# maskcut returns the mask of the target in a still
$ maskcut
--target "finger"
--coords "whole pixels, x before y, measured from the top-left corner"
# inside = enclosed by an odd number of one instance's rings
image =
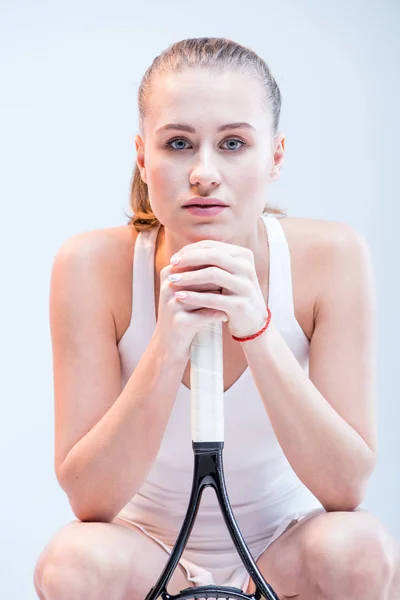
[[[209,310],[213,312],[220,312],[213,309],[207,309],[202,306],[203,305],[190,304],[190,303],[186,301],[179,304],[183,304],[180,308],[185,311],[194,314],[198,313],[202,315],[203,311]],[[211,291],[210,289],[208,293],[213,294],[220,293],[220,291],[216,290]],[[176,296],[175,299],[177,300]],[[173,294],[174,296],[174,291]]]
[[[218,252],[224,252],[228,253],[232,256],[238,256],[244,253],[249,250],[248,248],[219,241],[215,240],[200,240],[200,241],[192,243],[182,247],[181,252],[182,250],[199,249],[214,249]]]
[[[185,304],[189,304],[193,306],[199,306],[203,308],[209,308],[225,312],[228,316],[231,309],[237,305],[237,297],[211,293],[201,293],[184,290],[176,293],[184,293],[186,297],[178,297],[175,295],[176,300]]]
[[[242,249],[246,252],[233,256],[224,252],[219,251],[214,248],[208,249],[193,249],[184,251],[180,251],[180,262],[174,266],[177,271],[180,271],[186,267],[191,266],[203,266],[208,265],[213,266],[217,266],[231,273],[242,274],[248,274],[254,270],[254,256],[252,252],[246,253],[247,249]]]
[[[175,289],[186,289],[192,286],[207,285],[212,285],[218,288],[223,288],[234,294],[245,296],[249,293],[249,289],[248,280],[232,274],[216,266],[212,266],[197,270],[170,274],[168,280]]]

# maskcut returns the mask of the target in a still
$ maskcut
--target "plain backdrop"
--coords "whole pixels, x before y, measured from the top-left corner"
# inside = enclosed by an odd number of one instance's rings
[[[397,1],[338,0],[334,2],[271,0],[175,1],[93,1],[0,0],[0,83],[1,313],[2,317],[0,455],[1,464],[0,557],[0,598],[34,600],[33,569],[39,553],[56,531],[75,518],[66,496],[58,484],[53,470],[54,430],[52,364],[48,306],[51,265],[58,248],[69,237],[79,232],[125,224],[129,206],[130,182],[136,158],[134,138],[139,129],[136,96],[140,80],[153,59],[171,43],[188,37],[227,37],[252,48],[267,61],[280,87],[283,100],[280,130],[286,133],[286,159],[280,179],[270,187],[269,203],[288,209],[289,215],[348,222],[366,237],[373,257],[377,297],[377,410],[380,452],[363,507],[377,515],[399,541],[400,537],[399,496],[399,392],[398,388],[400,327],[399,310],[399,182],[399,49],[400,9]]]

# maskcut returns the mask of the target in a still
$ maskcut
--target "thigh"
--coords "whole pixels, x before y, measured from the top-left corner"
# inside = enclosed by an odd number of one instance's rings
[[[142,599],[156,582],[168,559],[168,552],[138,529],[129,526],[117,518],[112,523],[100,522],[84,522],[77,520],[69,523],[55,534],[42,551],[35,566],[34,581],[39,597],[56,598],[62,595],[64,589],[70,589],[76,598],[103,600],[123,599],[130,600]],[[192,583],[187,581],[184,569],[179,565],[175,570],[167,586],[168,591],[174,594],[186,587],[192,587]]]
[[[288,529],[265,550],[259,557],[256,564],[264,577],[271,585],[282,599],[296,597],[309,590],[313,576],[311,565],[319,556],[329,563],[333,556],[338,555],[342,556],[348,551],[350,556],[355,543],[369,551],[373,548],[373,555],[385,540],[390,540],[389,536],[376,517],[363,509],[358,508],[353,511],[346,511],[318,512],[308,515]],[[255,589],[254,582],[250,580],[246,593],[252,593]]]
[[[256,561],[257,566],[265,579],[272,587],[280,600],[285,600],[291,597],[296,598],[302,588],[304,588],[305,579],[304,566],[302,558],[301,547],[299,540],[301,537],[300,529],[305,525],[304,521],[308,519],[304,517],[303,521],[291,523],[277,539],[272,542]],[[256,587],[251,577],[246,590],[247,595],[254,593]]]

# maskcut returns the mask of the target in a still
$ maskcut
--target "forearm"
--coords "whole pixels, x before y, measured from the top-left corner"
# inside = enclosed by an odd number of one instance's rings
[[[367,482],[375,463],[372,452],[364,440],[333,408],[314,385],[293,354],[280,333],[271,320],[270,328],[259,337],[242,344],[252,374],[277,438],[286,457],[299,478],[319,500],[326,510],[353,510],[360,502]]]
[[[68,496],[75,515],[82,521],[111,521],[140,488],[147,476],[158,453],[186,364],[180,359],[174,360],[173,354],[154,336],[119,397],[107,412],[96,424],[70,451],[62,464],[59,480],[62,487]]]

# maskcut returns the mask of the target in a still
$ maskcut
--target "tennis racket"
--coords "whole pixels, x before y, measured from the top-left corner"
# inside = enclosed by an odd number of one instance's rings
[[[195,336],[190,349],[191,419],[192,446],[194,454],[194,469],[192,487],[187,511],[176,542],[165,567],[157,582],[148,593],[145,600],[181,600],[218,598],[256,600],[263,598],[270,600],[280,600],[273,589],[264,579],[250,553],[236,522],[229,500],[224,477],[222,452],[224,445],[224,411],[223,378],[222,323],[216,322],[202,327]],[[224,519],[235,546],[248,572],[256,585],[255,594],[249,595],[234,587],[210,585],[185,588],[175,595],[168,594],[166,587],[177,565],[186,545],[195,521],[203,491],[207,486],[212,486],[215,490]]]

